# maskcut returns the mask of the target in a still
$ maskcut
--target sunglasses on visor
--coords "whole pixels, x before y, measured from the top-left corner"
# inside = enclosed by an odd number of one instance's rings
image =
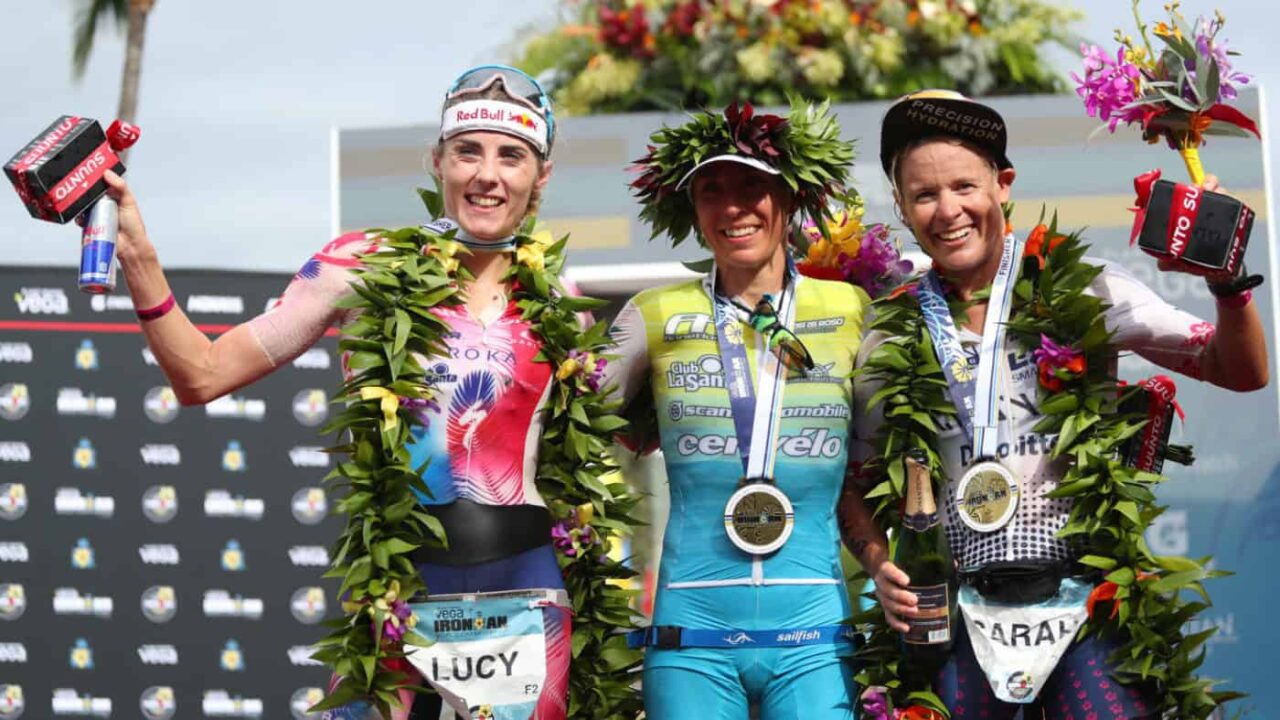
[[[510,97],[527,105],[544,118],[547,124],[547,146],[549,151],[555,136],[555,123],[550,98],[540,85],[534,78],[520,70],[509,66],[493,64],[472,68],[456,79],[447,93],[447,99],[473,94],[479,94],[487,90],[497,81],[501,79],[504,90]]]

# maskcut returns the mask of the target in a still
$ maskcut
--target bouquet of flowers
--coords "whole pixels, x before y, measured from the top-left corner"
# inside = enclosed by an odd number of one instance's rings
[[[913,270],[912,262],[902,259],[900,244],[885,224],[864,225],[862,221],[864,210],[860,197],[855,203],[834,211],[826,222],[826,237],[813,219],[808,219],[802,226],[795,246],[798,252],[797,268],[801,274],[811,277],[844,281],[861,287],[874,299],[900,284]]]
[[[1084,58],[1084,76],[1072,75],[1089,115],[1104,122],[1111,133],[1121,123],[1141,126],[1145,140],[1153,143],[1163,139],[1181,154],[1193,183],[1202,184],[1205,177],[1198,150],[1207,135],[1259,136],[1256,123],[1229,103],[1237,98],[1238,87],[1249,83],[1253,78],[1235,69],[1226,41],[1218,38],[1226,18],[1218,11],[1211,20],[1201,18],[1189,26],[1175,1],[1165,6],[1168,19],[1150,27],[1143,23],[1138,13],[1138,0],[1133,5],[1139,36],[1137,40],[1117,29],[1116,40],[1119,45],[1114,56],[1096,46],[1080,47]],[[1160,44],[1158,50],[1153,44],[1151,36]]]

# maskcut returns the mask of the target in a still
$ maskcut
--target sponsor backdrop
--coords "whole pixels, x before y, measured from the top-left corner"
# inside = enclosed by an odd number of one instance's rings
[[[309,645],[323,634],[322,619],[336,616],[336,582],[320,580],[339,521],[329,515],[321,483],[331,464],[318,430],[328,416],[327,396],[339,382],[334,336],[261,382],[202,407],[180,407],[141,337],[128,295],[90,296],[76,292],[74,267],[1,270],[0,275],[0,718],[67,716],[163,719],[211,717],[305,718],[305,708],[318,699],[328,673],[309,659]],[[171,277],[182,307],[207,332],[214,335],[262,311],[286,287],[287,275],[179,271]]]

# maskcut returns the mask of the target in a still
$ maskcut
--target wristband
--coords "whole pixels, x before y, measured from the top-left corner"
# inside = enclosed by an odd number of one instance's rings
[[[176,304],[175,296],[171,292],[166,299],[156,306],[149,308],[136,310],[137,317],[142,321],[148,321],[157,319],[164,316],[173,309]]]
[[[1235,295],[1225,296],[1216,296],[1216,305],[1220,308],[1236,310],[1243,308],[1251,302],[1252,298],[1252,294],[1251,290],[1245,290]]]

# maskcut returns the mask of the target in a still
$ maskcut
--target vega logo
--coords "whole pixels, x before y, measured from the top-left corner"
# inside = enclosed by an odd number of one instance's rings
[[[14,294],[14,300],[20,313],[25,314],[44,314],[65,315],[69,314],[69,301],[65,292],[60,288],[31,288],[23,287],[20,291]]]
[[[0,485],[0,519],[12,521],[19,519],[24,516],[27,510],[29,503],[25,483],[6,483]]]
[[[16,541],[18,542],[4,542],[0,543],[0,562],[25,563],[29,561],[29,552],[28,548],[24,542]]]
[[[171,720],[176,712],[176,698],[173,688],[169,686],[153,686],[144,690],[140,697],[140,709],[146,720]]]
[[[77,638],[74,643],[69,652],[69,663],[71,668],[79,670],[92,669],[94,665],[92,649],[85,638]]]
[[[0,685],[0,718],[7,720],[15,720],[21,717],[25,708],[25,702],[22,686],[14,684]]]
[[[244,554],[238,541],[234,539],[228,540],[221,553],[221,565],[224,570],[231,572],[240,572],[245,570],[246,564]]]
[[[29,446],[25,442],[19,441],[8,441],[6,442],[0,442],[0,461],[7,462],[11,462],[26,463],[31,461],[31,454]]]
[[[178,510],[178,498],[175,487],[170,485],[157,485],[149,487],[144,493],[142,499],[142,509],[145,516],[154,523],[161,524],[169,522],[175,517]]]
[[[88,371],[97,370],[99,367],[99,358],[97,349],[91,339],[83,339],[75,354],[75,365],[78,369]]]
[[[163,585],[159,586],[152,586],[143,592],[141,598],[141,610],[144,616],[150,621],[157,624],[166,623],[176,615],[177,609],[177,603],[176,592],[172,586]]]
[[[92,569],[96,566],[95,557],[95,551],[87,537],[80,537],[71,552],[71,566],[75,569]]]
[[[21,383],[8,383],[0,386],[0,418],[7,420],[14,421],[22,419],[29,411],[31,402],[28,385]]]
[[[0,584],[0,620],[10,621],[19,619],[25,612],[27,601],[24,588],[21,584],[13,583]]]
[[[179,448],[172,444],[147,444],[140,447],[140,455],[145,465],[157,465],[176,466],[181,464],[181,453]]]
[[[296,420],[305,427],[317,427],[326,420],[328,412],[328,400],[324,391],[320,389],[305,389],[298,392],[293,398],[292,409]]]
[[[72,465],[77,469],[92,469],[96,468],[96,452],[90,440],[86,438],[81,438],[77,446],[73,450]]]
[[[325,491],[317,487],[305,487],[295,492],[292,498],[291,507],[293,515],[298,522],[305,525],[316,525],[323,521],[328,512]]]
[[[180,564],[180,554],[176,546],[171,544],[143,544],[138,550],[141,561],[147,565],[158,565],[175,566]]]
[[[295,720],[314,720],[322,717],[322,713],[312,713],[308,710],[324,698],[324,691],[318,687],[303,687],[296,690],[291,696],[289,704],[291,714]]]
[[[327,549],[322,546],[294,546],[289,549],[288,554],[291,563],[297,567],[324,567],[329,565],[330,559]]]
[[[327,609],[324,591],[321,587],[309,586],[300,588],[293,593],[290,602],[290,609],[295,619],[304,624],[314,624],[322,620]]]
[[[0,643],[0,663],[26,664],[27,660],[27,651],[25,647],[22,643]]]
[[[229,638],[226,642],[221,652],[219,664],[222,670],[232,672],[240,672],[245,670],[244,656],[237,641]]]
[[[167,644],[145,644],[138,647],[137,652],[140,662],[146,665],[176,665],[180,662],[178,652],[175,646]]]
[[[245,454],[238,440],[230,440],[222,455],[222,466],[225,471],[232,472],[244,472],[247,464]]]
[[[30,344],[23,342],[0,342],[0,363],[30,364],[34,358],[33,350]]]
[[[168,386],[158,386],[150,389],[144,397],[144,411],[148,418],[157,424],[167,424],[176,418],[179,412],[180,404],[172,388]]]

